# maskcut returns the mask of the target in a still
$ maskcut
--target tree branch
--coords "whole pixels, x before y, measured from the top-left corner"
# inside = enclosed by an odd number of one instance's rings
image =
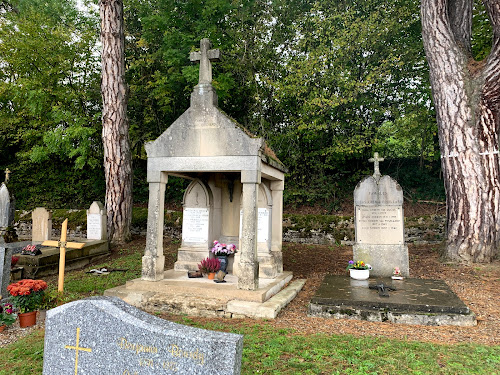
[[[456,43],[471,56],[472,55],[471,42],[473,0],[448,0],[447,12],[449,16],[450,27],[455,39]]]

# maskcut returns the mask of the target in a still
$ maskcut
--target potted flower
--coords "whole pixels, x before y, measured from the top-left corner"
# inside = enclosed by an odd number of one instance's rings
[[[11,304],[7,303],[7,304],[0,305],[0,332],[2,332],[6,327],[11,325],[15,322],[16,318],[16,314],[13,314],[13,309]]]
[[[236,247],[234,244],[230,244],[220,243],[219,241],[215,240],[213,244],[214,245],[211,250],[211,251],[219,260],[221,264],[220,269],[222,271],[226,273],[228,262],[228,257],[236,253]]]
[[[220,268],[220,263],[219,259],[215,258],[204,258],[198,266],[199,270],[204,274],[208,274],[208,278],[210,279],[214,279],[215,275],[215,274]]]
[[[367,264],[362,261],[358,261],[354,262],[353,260],[350,260],[346,269],[349,271],[351,279],[352,278],[358,280],[365,280],[369,278],[369,271],[373,268],[368,264]]]
[[[25,279],[9,285],[7,289],[11,296],[10,300],[14,306],[19,312],[20,326],[23,328],[36,324],[36,313],[42,303],[44,295],[44,291],[47,287],[47,283],[42,280],[37,280]]]

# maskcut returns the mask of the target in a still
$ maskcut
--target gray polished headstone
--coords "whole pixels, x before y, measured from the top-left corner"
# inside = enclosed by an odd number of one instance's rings
[[[243,335],[219,332],[184,326],[155,317],[127,304],[116,297],[94,297],[83,300],[72,302],[48,311],[46,321],[43,374],[54,375],[73,373],[84,374],[118,374],[122,375],[145,374],[240,374],[243,343]]]

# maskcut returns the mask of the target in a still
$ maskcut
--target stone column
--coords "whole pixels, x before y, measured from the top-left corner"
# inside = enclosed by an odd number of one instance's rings
[[[260,171],[242,171],[241,176],[241,181],[243,185],[242,202],[243,217],[242,224],[241,245],[239,262],[238,267],[238,289],[249,290],[257,290],[259,285],[258,276],[259,268],[257,254],[257,231],[258,209],[258,190],[261,179]]]
[[[277,271],[280,275],[283,271],[282,250],[283,226],[283,200],[284,181],[271,181],[271,191],[273,202],[272,228],[271,249],[272,255],[276,264]]]
[[[145,253],[142,259],[142,280],[157,281],[163,279],[164,266],[165,262],[165,258],[163,254],[163,237],[164,215],[164,206],[165,188],[167,180],[167,174],[161,173],[160,182],[149,182],[149,192],[148,215],[146,244]]]

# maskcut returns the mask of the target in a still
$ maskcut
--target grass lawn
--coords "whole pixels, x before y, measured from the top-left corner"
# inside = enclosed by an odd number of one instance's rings
[[[180,319],[180,323],[202,328],[244,334],[242,374],[489,374],[500,374],[500,347],[471,344],[446,345],[380,338],[330,334],[302,335],[295,333],[292,327],[288,329],[280,329],[269,326],[266,322],[233,320],[209,319],[200,320],[185,317]],[[84,273],[80,270],[68,272],[66,276],[65,289],[65,301],[83,298],[93,295],[102,295],[104,290],[122,284],[127,280],[139,277],[143,247],[134,244],[117,251],[113,257],[105,263],[91,266],[95,268],[103,266],[129,270],[125,272],[114,272],[106,276],[97,276]],[[41,374],[43,361],[43,339],[44,331],[40,329],[25,337],[0,349],[0,374]],[[56,277],[46,279],[52,289],[56,288]]]

